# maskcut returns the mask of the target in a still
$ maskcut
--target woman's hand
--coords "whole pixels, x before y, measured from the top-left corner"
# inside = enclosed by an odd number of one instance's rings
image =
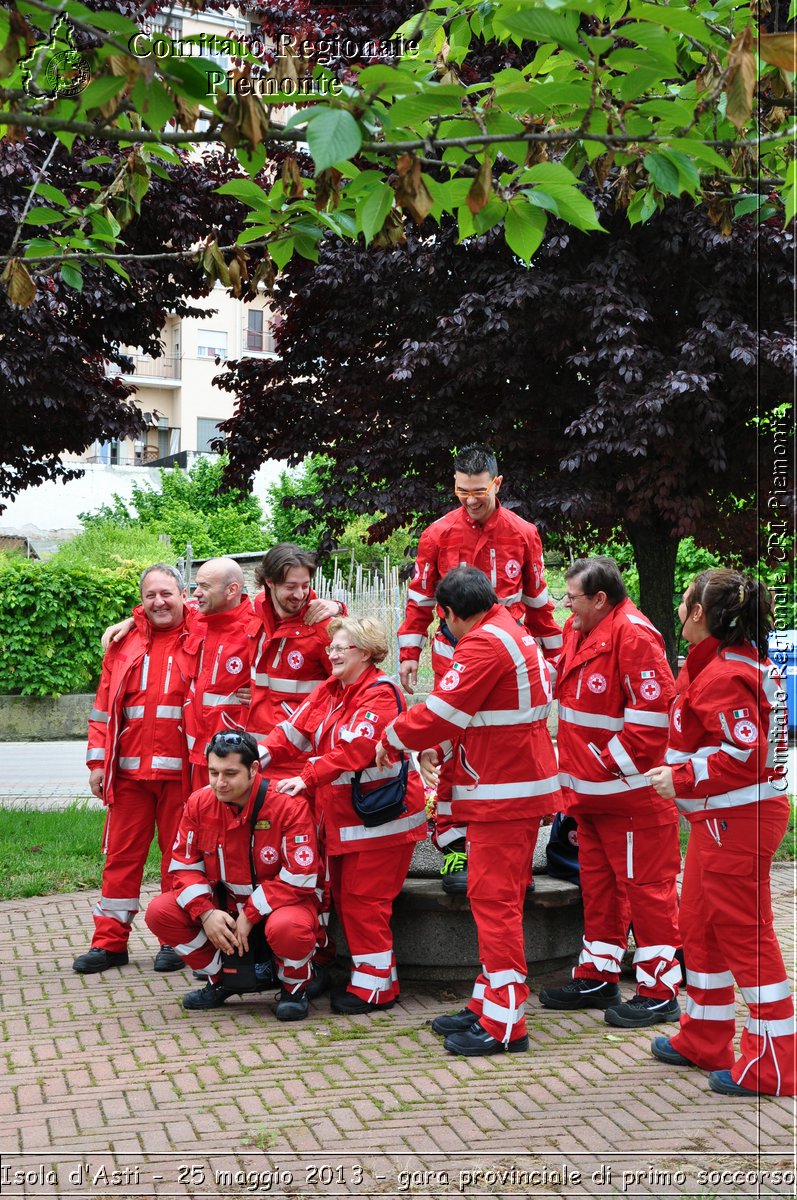
[[[276,785],[276,791],[281,794],[286,794],[292,796],[296,796],[307,789],[307,785],[301,777],[299,776],[279,781]]]
[[[440,763],[438,754],[436,749],[425,749],[419,756],[419,771],[423,781],[427,788],[436,789],[439,780],[440,770]]]
[[[663,764],[644,773],[654,790],[663,798],[668,799],[675,799],[675,789],[673,783],[673,775],[672,768]]]

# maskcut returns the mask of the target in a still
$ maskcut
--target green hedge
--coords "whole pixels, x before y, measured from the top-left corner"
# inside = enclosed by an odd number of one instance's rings
[[[129,614],[139,599],[138,581],[141,567],[134,564],[115,569],[97,567],[59,565],[56,559],[43,563],[10,556],[0,558],[0,693],[33,696],[50,696],[73,692],[92,692],[96,686],[102,661],[101,636],[106,626]]]

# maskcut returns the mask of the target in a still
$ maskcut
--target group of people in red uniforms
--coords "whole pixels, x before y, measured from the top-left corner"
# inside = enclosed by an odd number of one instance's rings
[[[332,1011],[353,1015],[392,1006],[400,994],[389,920],[417,841],[428,831],[422,782],[437,792],[434,839],[444,856],[443,888],[466,892],[477,929],[481,968],[466,1007],[431,1022],[449,1052],[474,1057],[528,1049],[523,910],[540,823],[562,810],[577,820],[584,919],[583,948],[569,982],[540,991],[542,1006],[563,1010],[598,1008],[609,1024],[629,1029],[679,1022],[677,1034],[653,1038],[652,1054],[670,1065],[706,1068],[712,1090],[728,1095],[794,1095],[797,1040],[791,991],[773,927],[769,868],[790,816],[780,764],[786,732],[785,694],[766,650],[773,617],[767,589],[735,571],[706,571],[687,588],[679,613],[690,654],[674,681],[660,634],[630,600],[615,561],[599,556],[575,561],[566,572],[565,630],[554,622],[537,529],[502,506],[496,458],[488,447],[471,446],[456,455],[454,483],[460,506],[422,534],[399,640],[401,684],[411,695],[432,617],[440,617],[432,642],[433,690],[408,710],[399,688],[378,668],[389,652],[382,622],[348,616],[339,602],[316,599],[311,589],[315,558],[293,546],[274,547],[262,562],[263,591],[251,606],[233,560],[215,559],[199,568],[193,608],[174,569],[159,563],[142,576],[142,604],[128,624],[113,628],[90,725],[91,789],[108,804],[105,869],[92,946],[73,966],[86,974],[124,964],[146,853],[156,824],[164,861],[162,890],[145,917],[160,944],[155,969],[195,968],[208,982],[183,998],[187,1008],[214,1008],[228,1000],[224,961],[248,952],[256,925],[264,927],[270,956],[263,975],[280,988],[276,1014],[283,1021],[307,1016],[308,1000],[325,989],[335,949],[328,932],[329,912],[336,911],[352,962],[348,985],[331,996]],[[388,819],[372,820],[353,800],[387,791],[401,800]],[[624,1001],[618,979],[630,928],[635,940],[636,992]],[[751,1010],[735,1055],[735,982]],[[691,830],[680,900],[679,812]],[[554,697],[559,704],[556,748],[546,723]],[[686,1008],[680,1011],[681,957],[686,961]]]

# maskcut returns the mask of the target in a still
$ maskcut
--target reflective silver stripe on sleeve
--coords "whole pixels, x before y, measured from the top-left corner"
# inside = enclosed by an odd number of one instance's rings
[[[555,635],[541,637],[538,639],[542,646],[548,649],[554,649],[561,648],[563,644],[563,638],[561,634]]]
[[[197,862],[183,862],[173,858],[169,864],[168,872],[183,870],[187,870],[206,873],[206,869],[204,859]]]
[[[105,761],[105,748],[95,748],[89,750],[87,754],[87,762]]]
[[[292,873],[283,867],[280,871],[278,878],[283,882],[294,887],[306,889],[312,889],[316,888],[317,874],[311,874],[300,875]]]
[[[561,786],[566,787],[578,794],[589,795],[611,795],[624,796],[628,791],[649,788],[649,783],[644,775],[633,775],[605,782],[596,782],[579,778],[563,771],[560,775]]]
[[[284,721],[278,724],[276,728],[280,730],[291,744],[298,749],[304,752],[309,752],[312,748],[312,743],[293,725],[288,721]]]
[[[423,648],[426,642],[426,635],[418,634],[398,634],[398,642],[399,648],[414,647]]]
[[[269,675],[262,673],[253,673],[252,680],[258,687],[267,688],[269,685]]]
[[[523,592],[519,591],[507,596],[498,598],[498,602],[504,606],[510,606],[521,601]]]
[[[668,728],[669,724],[669,719],[667,713],[652,712],[627,708],[624,709],[623,718],[627,724],[632,724]]]
[[[472,786],[456,785],[452,787],[452,800],[493,800],[516,799],[547,795],[559,790],[559,776],[552,776],[541,780],[521,781],[498,784],[479,783]]]
[[[182,708],[178,705],[158,705],[156,709],[156,718],[179,720],[182,716]]]
[[[198,883],[186,887],[177,897],[177,903],[181,908],[185,908],[192,900],[201,895],[211,895],[212,893],[209,883]]]
[[[151,764],[153,769],[172,770],[181,770],[183,765],[183,757],[152,756]]]
[[[471,725],[472,715],[457,709],[441,698],[432,694],[427,698],[426,705],[429,710],[457,727],[464,729]]]
[[[439,656],[445,658],[454,659],[455,649],[447,640],[435,637],[432,643],[432,651]]]
[[[522,601],[527,607],[538,608],[544,607],[549,602],[549,592],[547,586],[535,597],[525,594],[522,595]]]
[[[472,722],[472,727],[485,726],[508,726],[533,723],[546,720],[550,713],[551,705],[547,704],[519,711],[513,710],[482,710],[475,715]]]
[[[488,622],[482,627],[484,631],[489,633],[501,643],[508,653],[515,668],[516,684],[518,691],[518,700],[517,707],[518,711],[531,708],[531,690],[526,659],[522,651],[512,636],[501,627]]]
[[[123,716],[128,719],[139,719],[143,718],[145,709],[143,705],[137,705],[135,706],[124,706],[122,709]]]
[[[360,825],[342,827],[339,834],[341,842],[348,843],[374,839],[400,833],[405,833],[426,823],[426,813],[423,808],[420,812],[408,815],[376,827],[367,827]]]
[[[408,589],[407,594],[408,601],[412,601],[417,605],[421,607],[434,607],[436,602],[434,597],[427,597],[424,594],[413,589]]]
[[[322,680],[300,680],[269,676],[269,685],[274,691],[295,694],[308,694],[314,690]]]
[[[141,757],[120,757],[118,761],[119,770],[134,770],[140,768],[141,764]]]
[[[203,707],[210,707],[236,705],[240,703],[235,693],[227,694],[215,694],[206,692],[203,696]]]
[[[559,720],[567,723],[582,727],[603,729],[613,731],[621,731],[625,725],[622,717],[611,717],[593,713],[581,712],[566,706],[559,705]]]
[[[244,884],[240,884],[232,883],[227,880],[223,880],[225,887],[232,893],[237,896],[249,897],[253,891],[252,883]]]
[[[95,708],[92,709],[89,715],[89,719],[100,723],[107,724],[109,721],[109,713]]]

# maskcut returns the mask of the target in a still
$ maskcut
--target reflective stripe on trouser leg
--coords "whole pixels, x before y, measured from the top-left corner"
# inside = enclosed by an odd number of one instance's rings
[[[206,936],[199,921],[193,919],[178,905],[175,892],[164,892],[154,897],[147,906],[144,919],[147,926],[162,945],[171,945],[190,969],[205,971],[210,979],[214,980],[221,972],[221,955]]]
[[[400,891],[408,871],[414,847],[412,842],[390,848],[368,850],[329,857],[330,879],[335,906],[348,946],[352,962],[352,971],[347,990],[368,1002],[383,1004],[396,998],[400,991],[396,974],[390,923],[393,901]]]
[[[482,970],[477,979],[473,998],[468,1007],[476,1009],[478,989],[483,985],[480,1024],[493,1037],[505,1043],[525,1036],[525,1001],[528,995],[523,924],[523,906],[530,865],[540,820],[538,816],[523,820],[470,823],[468,833],[469,870],[468,897],[477,930]]]
[[[617,982],[627,938],[625,889],[618,880],[603,843],[598,826],[599,819],[590,814],[578,814],[579,863],[584,915],[583,947],[578,963],[572,972],[573,978],[591,979],[604,982]]]
[[[731,1066],[732,1077],[744,1087],[767,1094],[794,1095],[797,1090],[797,1043],[792,996],[773,924],[769,880],[771,860],[787,826],[789,809],[787,800],[766,803],[755,814],[741,814],[729,810],[716,813],[722,838],[719,846],[701,821],[692,825],[682,896],[682,921],[690,1002],[674,1042],[679,1050],[700,1065],[714,1069]],[[729,1014],[733,994],[727,979],[734,978],[751,1010],[741,1036],[739,1058],[734,1062],[732,1043],[735,1023]],[[705,958],[694,958],[691,947],[702,942]],[[721,1009],[722,998],[728,996],[726,1012]]]
[[[302,904],[284,905],[272,911],[266,919],[265,935],[274,956],[278,977],[287,991],[296,992],[305,986],[311,975],[311,963],[316,945],[317,921],[314,906]]]

